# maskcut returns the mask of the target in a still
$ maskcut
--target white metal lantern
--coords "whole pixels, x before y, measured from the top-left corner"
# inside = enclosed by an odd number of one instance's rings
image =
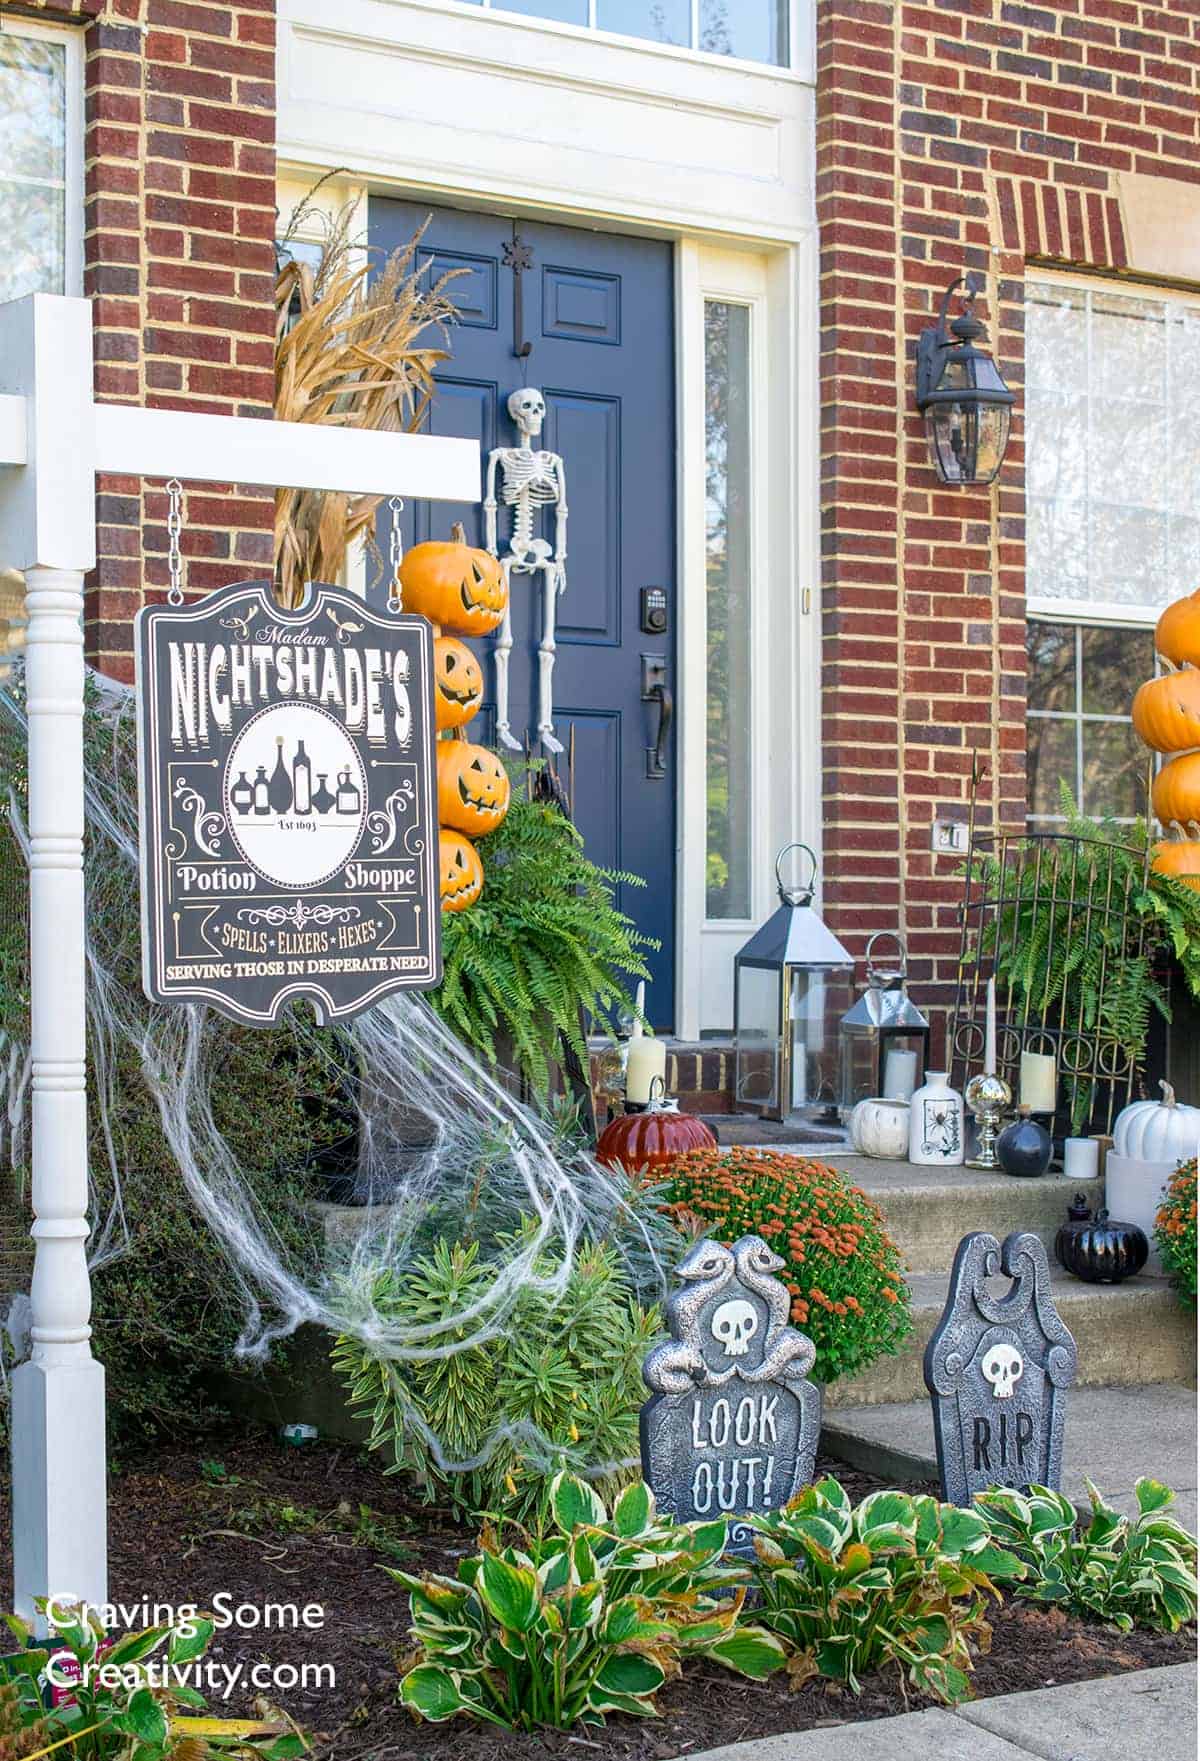
[[[840,1097],[842,1113],[847,1119],[860,1100],[883,1098],[908,1101],[924,1080],[931,1026],[906,993],[907,962],[905,944],[895,931],[879,931],[871,937],[866,946],[867,988],[843,1017],[840,1026]],[[883,940],[896,944],[897,956],[887,962],[875,960],[872,950]]]
[[[734,959],[735,1107],[768,1119],[839,1125],[839,1023],[852,995],[854,964],[851,956],[811,906],[817,879],[817,860],[806,844],[792,843],[779,852],[775,869],[780,908],[749,940]],[[812,869],[805,884],[789,888],[783,884],[781,869],[784,858],[794,849],[807,855]]]

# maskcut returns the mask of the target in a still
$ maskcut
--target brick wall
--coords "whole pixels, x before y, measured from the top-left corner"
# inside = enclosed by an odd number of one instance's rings
[[[953,0],[901,5],[878,0],[818,0],[817,195],[821,237],[822,474],[826,899],[829,921],[856,953],[874,928],[902,928],[923,1002],[952,1004],[960,888],[953,861],[929,852],[934,807],[950,804],[964,818],[973,765],[982,767],[981,819],[1020,824],[1024,810],[1024,641],[1023,296],[1027,262],[1132,274],[1122,177],[1149,175],[1200,184],[1200,0],[1064,0],[1031,6],[1012,0]],[[952,278],[970,269],[984,278],[987,296],[976,303],[1006,378],[1018,395],[1008,456],[998,483],[988,490],[951,490],[938,485],[913,400],[915,343]]]
[[[273,397],[274,69],[274,0],[59,0],[9,7],[0,0],[0,10],[80,22],[86,41],[86,290],[95,300],[96,393],[101,399],[230,414],[269,415]],[[162,482],[109,477],[98,484],[98,563],[87,600],[88,651],[109,673],[132,676],[130,618],[148,596],[158,596],[166,584],[166,498]],[[185,486],[184,587],[196,593],[270,569],[272,495],[231,485]]]

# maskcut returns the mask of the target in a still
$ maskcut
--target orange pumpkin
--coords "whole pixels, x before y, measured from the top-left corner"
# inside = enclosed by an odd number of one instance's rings
[[[441,825],[453,828],[470,836],[480,836],[495,829],[503,820],[508,810],[510,794],[509,778],[498,755],[483,746],[455,739],[437,742],[437,755],[439,820]]]
[[[1200,891],[1200,840],[1188,838],[1168,838],[1157,843],[1154,847],[1152,867],[1157,873],[1169,876],[1194,890]]]
[[[1164,827],[1174,823],[1185,827],[1200,821],[1200,751],[1183,753],[1171,759],[1158,773],[1153,782],[1152,797],[1153,812]]]
[[[492,632],[501,622],[507,602],[507,586],[500,562],[485,550],[469,547],[461,524],[454,525],[451,541],[429,541],[416,545],[404,555],[399,572],[404,609],[424,616],[433,623],[460,634],[479,636]]]
[[[1174,602],[1165,608],[1158,621],[1155,633],[1155,648],[1162,657],[1177,667],[1188,665],[1200,668],[1200,588],[1194,593]]]
[[[476,714],[481,704],[484,690],[483,671],[478,659],[464,643],[454,637],[440,636],[434,642],[435,714],[438,732],[461,727]]]
[[[478,899],[482,891],[484,878],[482,863],[477,851],[467,838],[455,830],[441,829],[439,833],[439,851],[441,908],[445,913],[465,910]]]
[[[1200,670],[1190,667],[1180,672],[1166,674],[1142,684],[1134,699],[1132,713],[1134,727],[1145,743],[1160,752],[1177,752],[1200,745]]]

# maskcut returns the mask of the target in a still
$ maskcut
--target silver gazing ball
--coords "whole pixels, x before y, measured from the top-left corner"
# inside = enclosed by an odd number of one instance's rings
[[[965,1102],[975,1116],[1003,1113],[1012,1103],[1012,1091],[1010,1085],[1002,1078],[994,1074],[980,1073],[971,1078],[965,1089]]]

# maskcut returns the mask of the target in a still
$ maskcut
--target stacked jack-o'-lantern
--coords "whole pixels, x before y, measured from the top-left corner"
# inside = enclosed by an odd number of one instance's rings
[[[507,602],[507,587],[501,566],[489,552],[469,547],[459,524],[448,542],[430,541],[416,545],[403,556],[399,576],[404,610],[426,617],[434,627],[434,689],[436,709],[441,902],[444,912],[464,911],[479,898],[484,882],[483,865],[472,840],[498,828],[508,811],[510,791],[508,776],[495,752],[468,740],[464,727],[478,712],[485,687],[480,661],[459,637],[487,635],[501,623]]]
[[[1200,590],[1165,608],[1156,625],[1155,646],[1165,669],[1160,676],[1141,685],[1133,701],[1133,725],[1144,742],[1158,752],[1171,755],[1154,778],[1151,807],[1166,836],[1154,846],[1152,868],[1200,891]]]

